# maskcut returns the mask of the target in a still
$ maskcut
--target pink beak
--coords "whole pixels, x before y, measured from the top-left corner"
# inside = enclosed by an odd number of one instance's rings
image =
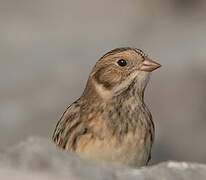
[[[145,57],[144,61],[143,61],[141,65],[140,63],[140,68],[139,69],[140,71],[151,72],[155,70],[156,69],[160,68],[162,66],[156,62],[152,60],[147,57]]]

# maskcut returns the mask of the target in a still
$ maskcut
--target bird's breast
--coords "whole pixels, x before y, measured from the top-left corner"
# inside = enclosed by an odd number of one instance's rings
[[[76,149],[79,154],[89,159],[102,163],[108,162],[127,165],[133,167],[138,167],[146,165],[148,161],[151,149],[153,132],[151,129],[150,118],[147,111],[142,107],[139,106],[132,102],[134,100],[130,98],[130,101],[125,102],[124,105],[118,104],[112,106],[104,107],[104,111],[98,110],[99,114],[94,116],[91,115],[90,124],[89,123],[90,131],[86,134],[85,134],[78,138],[77,147]]]
[[[81,138],[82,143],[79,147],[78,149],[79,153],[89,159],[91,159],[99,163],[103,163],[107,162],[127,165],[133,167],[137,167],[146,165],[148,160],[151,148],[151,143],[149,135],[148,134],[146,138],[145,135],[141,134],[141,130],[135,133],[133,132],[129,132],[123,136],[122,137],[118,137],[113,135],[109,133],[100,138],[96,136],[96,137],[89,134],[88,134]]]

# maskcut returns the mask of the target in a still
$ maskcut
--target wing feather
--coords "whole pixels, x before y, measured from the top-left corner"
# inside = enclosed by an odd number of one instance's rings
[[[78,102],[75,102],[67,108],[58,122],[54,131],[52,139],[58,146],[64,149],[75,150],[76,139],[77,139],[79,135],[86,132],[86,129],[83,122],[81,121],[80,116],[80,109],[81,107]]]

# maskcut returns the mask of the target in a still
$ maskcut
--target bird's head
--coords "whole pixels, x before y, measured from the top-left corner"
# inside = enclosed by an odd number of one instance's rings
[[[133,48],[117,48],[107,53],[103,56],[99,60],[94,67],[90,75],[89,81],[93,84],[96,90],[102,97],[107,98],[118,95],[127,89],[133,83],[135,83],[135,87],[144,91],[148,81],[149,77],[149,73],[156,69],[160,67],[161,65],[153,61],[146,56],[142,50]]]

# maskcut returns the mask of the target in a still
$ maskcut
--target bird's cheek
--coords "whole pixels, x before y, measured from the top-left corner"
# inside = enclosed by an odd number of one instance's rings
[[[102,81],[101,82],[106,89],[113,89],[118,83],[119,85],[120,80],[121,80],[120,76],[119,76],[116,74],[110,74],[112,75],[107,75],[103,77],[102,76]]]
[[[97,83],[102,85],[105,89],[111,90],[113,88],[120,82],[121,78],[121,76],[117,73],[116,73],[109,71],[100,71],[102,72],[97,72],[95,75],[95,79]]]

